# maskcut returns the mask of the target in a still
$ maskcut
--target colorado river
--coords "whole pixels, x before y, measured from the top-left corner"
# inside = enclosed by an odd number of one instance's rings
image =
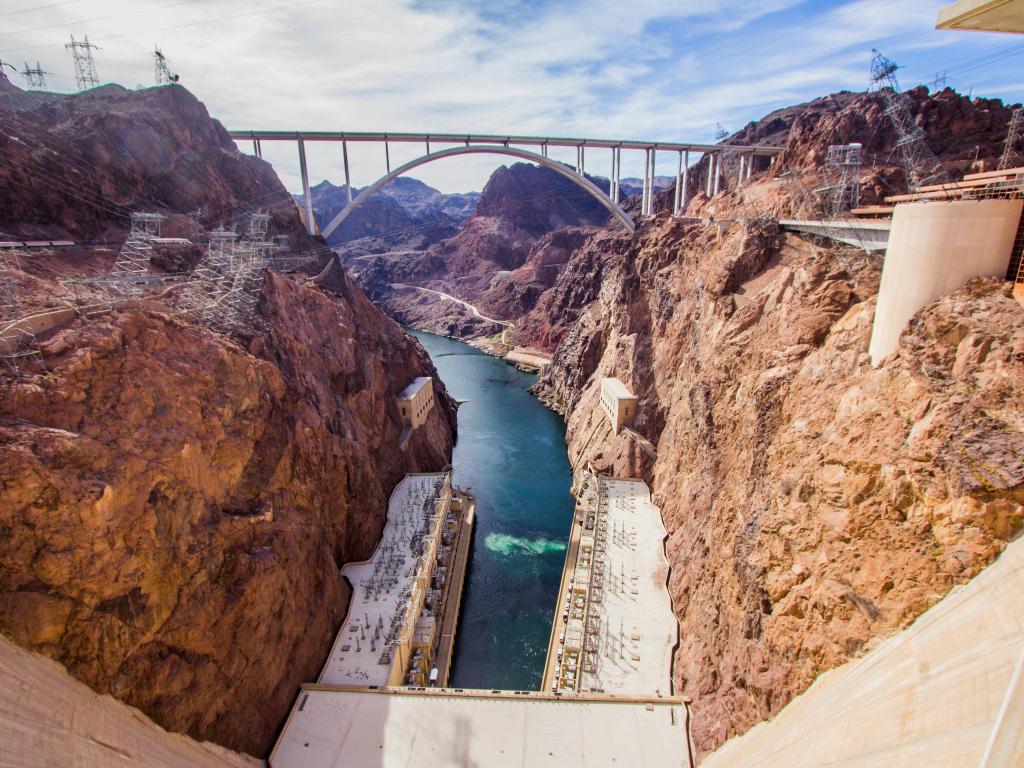
[[[463,343],[431,334],[413,332],[429,353],[450,394],[462,402],[458,417],[458,440],[453,453],[454,484],[475,490],[478,504],[472,552],[469,562],[449,686],[456,687],[536,691],[540,686],[551,624],[573,510],[570,468],[566,454],[564,425],[560,417],[542,406],[527,390],[537,378]]]

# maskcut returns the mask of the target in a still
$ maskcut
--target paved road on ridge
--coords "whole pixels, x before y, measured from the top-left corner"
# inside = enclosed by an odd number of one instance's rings
[[[515,327],[513,323],[492,318],[485,316],[472,304],[446,293],[431,289],[412,285],[397,283],[393,283],[389,285],[393,288],[409,288],[432,293],[462,305],[468,309],[475,315],[489,322],[502,325],[510,328]]]

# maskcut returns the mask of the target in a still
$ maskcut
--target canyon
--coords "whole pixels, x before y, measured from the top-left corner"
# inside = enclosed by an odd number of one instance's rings
[[[131,91],[107,85],[88,98],[23,93],[0,81],[0,150],[13,159],[0,173],[0,219],[14,235],[77,239],[69,250],[26,255],[8,272],[29,311],[69,302],[63,279],[107,274],[125,233],[125,210],[163,211],[170,233],[237,222],[263,209],[291,252],[313,254],[306,267],[261,273],[256,318],[245,334],[221,335],[182,316],[173,289],[70,322],[38,338],[43,366],[0,380],[0,630],[15,643],[61,663],[74,678],[137,708],[165,728],[258,757],[266,754],[301,682],[314,679],[349,604],[340,566],[368,557],[379,537],[390,491],[407,472],[441,470],[452,458],[457,409],[422,346],[397,323],[475,341],[503,331],[490,317],[511,322],[510,342],[551,354],[533,393],[565,418],[570,464],[647,482],[664,519],[672,606],[681,630],[672,665],[676,693],[692,699],[694,743],[704,753],[777,713],[821,673],[870,650],[990,564],[1024,527],[1024,312],[1002,279],[978,279],[922,308],[906,329],[894,354],[872,367],[866,351],[882,266],[880,255],[779,229],[777,218],[820,216],[819,169],[830,144],[864,144],[863,203],[907,189],[880,96],[843,92],[771,113],[728,138],[730,144],[786,146],[772,165],[758,158],[750,183],[706,197],[707,160],[691,168],[683,216],[670,216],[674,189],[662,188],[632,237],[610,223],[599,203],[548,169],[518,163],[497,170],[479,196],[439,196],[417,181],[380,194],[332,243],[343,271],[321,241],[305,234],[295,201],[265,161],[239,154],[222,126],[181,86]],[[993,167],[1012,111],[1001,102],[918,88],[909,93],[916,119],[945,166],[956,173]],[[416,376],[432,376],[436,406],[403,449],[396,395]],[[618,377],[639,400],[632,430],[613,435],[599,405],[600,378]],[[314,189],[320,212],[339,211],[347,190],[324,183]],[[202,254],[153,262],[154,274],[188,271]],[[623,206],[639,220],[635,196]]]

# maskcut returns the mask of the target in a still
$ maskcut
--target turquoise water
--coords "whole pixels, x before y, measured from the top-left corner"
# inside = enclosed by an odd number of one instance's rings
[[[527,392],[537,378],[460,342],[435,335],[413,332],[427,350],[451,395],[462,402],[458,416],[458,436],[453,459],[455,485],[474,489],[478,503],[473,545],[469,562],[449,685],[453,687],[517,690],[539,689],[573,510],[571,471],[566,452],[564,423],[558,415],[545,408]]]

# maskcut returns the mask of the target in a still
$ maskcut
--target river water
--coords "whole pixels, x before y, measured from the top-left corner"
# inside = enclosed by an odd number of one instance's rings
[[[431,334],[412,332],[425,347],[452,397],[463,402],[458,411],[458,436],[453,459],[455,485],[475,490],[478,506],[449,685],[453,687],[535,691],[540,687],[551,625],[572,517],[571,470],[566,453],[564,424],[560,416],[542,406],[527,390],[537,378],[461,342]]]

